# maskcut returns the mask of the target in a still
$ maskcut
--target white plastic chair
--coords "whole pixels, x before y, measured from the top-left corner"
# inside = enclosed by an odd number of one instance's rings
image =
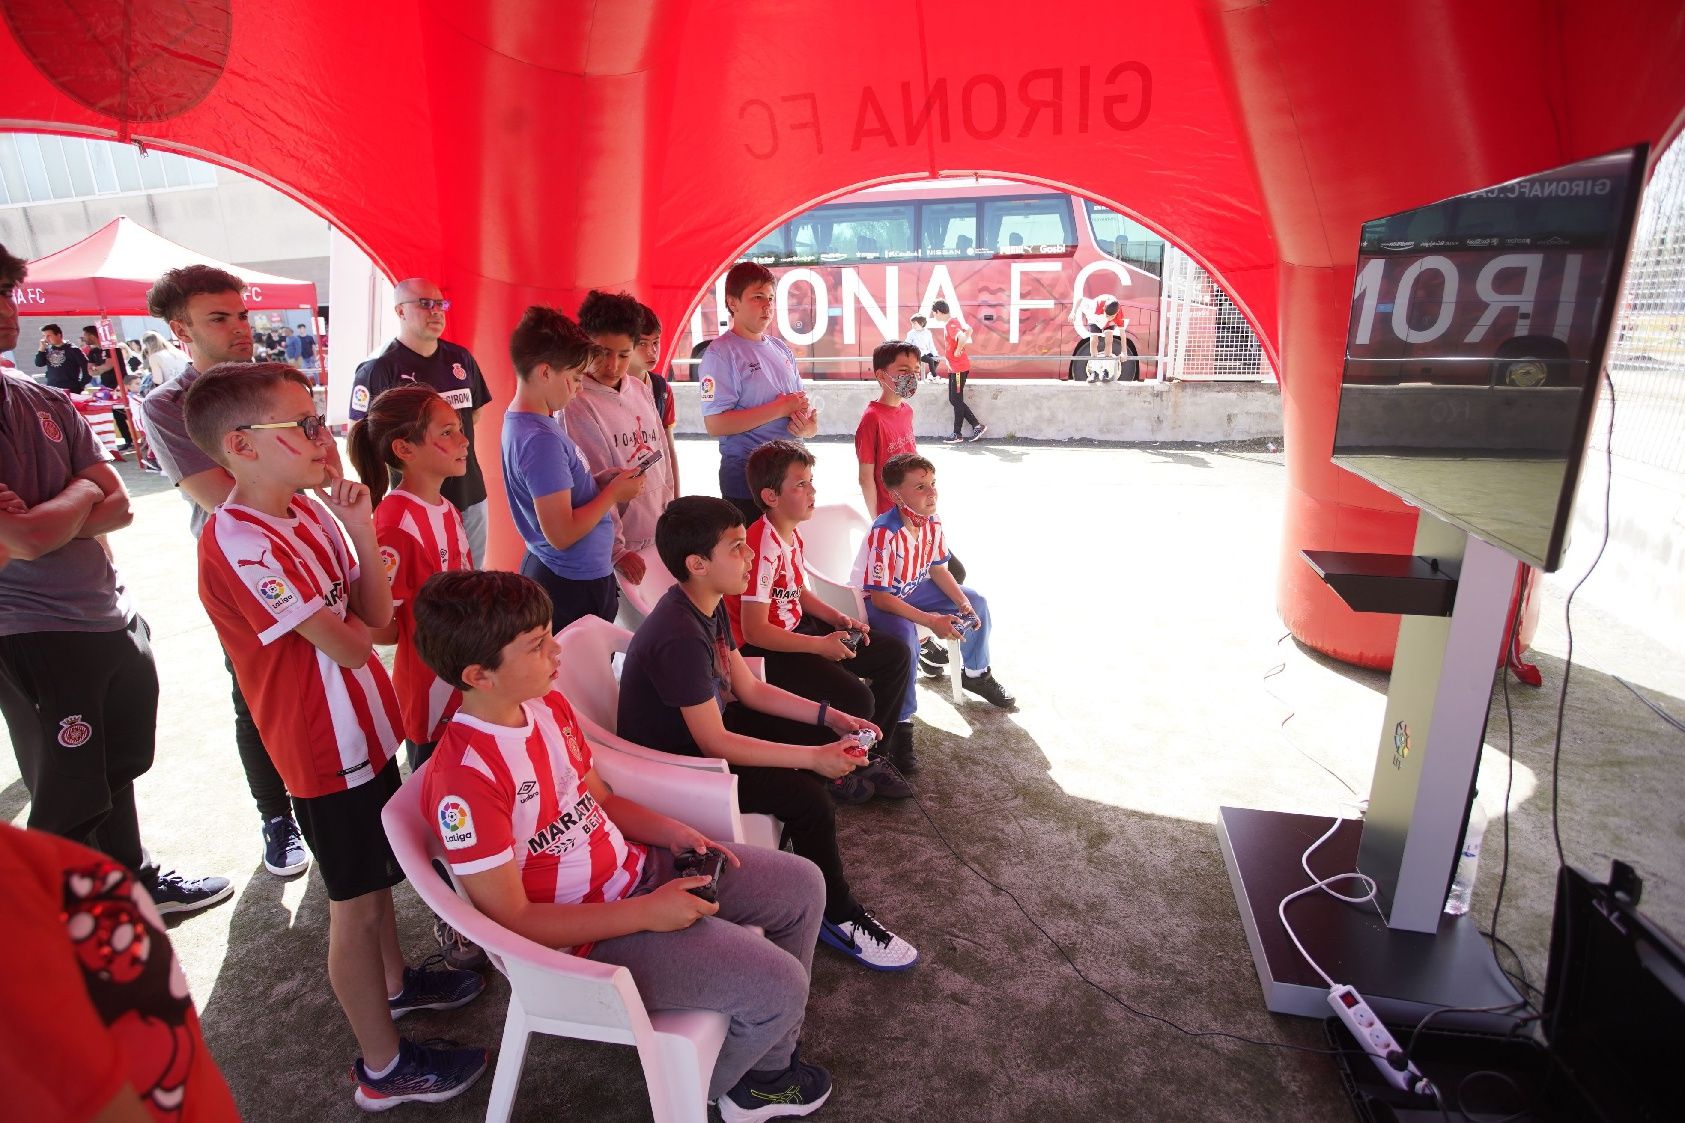
[[[621,593],[621,605],[618,617],[629,629],[635,629],[646,617],[663,594],[677,582],[659,557],[656,547],[652,544],[637,553],[645,564],[645,574],[641,582],[635,585],[629,583],[616,569],[615,574]]]
[[[857,614],[855,595],[851,580],[852,571],[871,523],[856,509],[846,504],[828,504],[816,507],[813,516],[800,527],[806,565],[812,591],[827,604],[841,612]]]
[[[422,901],[448,924],[482,947],[511,984],[511,995],[486,1114],[488,1123],[503,1123],[510,1117],[530,1035],[534,1032],[637,1047],[655,1123],[705,1123],[708,1085],[729,1025],[723,1012],[698,1010],[647,1012],[628,969],[570,955],[535,943],[500,926],[455,893],[438,876],[431,862],[447,855],[430,828],[420,797],[425,764],[387,803],[382,813],[384,828],[398,862]]]
[[[597,769],[610,786],[620,790],[619,778],[627,777],[640,764],[724,777],[730,784],[729,814],[721,809],[692,807],[692,795],[680,780],[649,786],[650,800],[638,799],[659,812],[690,823],[712,837],[778,849],[783,825],[772,815],[740,813],[736,793],[737,780],[723,759],[666,753],[630,742],[616,734],[619,687],[612,669],[613,654],[626,651],[632,633],[592,615],[574,621],[556,636],[561,650],[557,685],[572,706],[592,747]]]

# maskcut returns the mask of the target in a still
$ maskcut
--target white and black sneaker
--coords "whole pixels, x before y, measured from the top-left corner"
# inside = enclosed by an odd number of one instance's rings
[[[159,914],[192,913],[219,903],[232,895],[233,885],[227,878],[220,877],[188,878],[173,870],[162,870],[156,866],[149,866],[141,871],[139,881],[151,897]]]
[[[283,815],[271,818],[262,828],[263,846],[263,863],[267,871],[277,876],[288,877],[305,872],[309,867],[311,859],[296,823],[290,816]]]
[[[853,916],[840,924],[824,919],[819,933],[821,941],[854,958],[864,966],[874,970],[890,972],[905,971],[916,964],[920,955],[911,944],[887,930],[865,908],[857,906]]]

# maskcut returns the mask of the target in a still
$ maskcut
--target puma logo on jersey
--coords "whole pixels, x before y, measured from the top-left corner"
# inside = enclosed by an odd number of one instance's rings
[[[274,568],[273,563],[269,560],[267,547],[265,547],[256,559],[248,560],[237,560],[236,568],[250,567],[267,568]]]

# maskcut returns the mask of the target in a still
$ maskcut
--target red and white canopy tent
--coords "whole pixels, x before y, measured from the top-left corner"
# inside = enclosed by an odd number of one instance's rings
[[[163,272],[179,267],[200,263],[226,270],[246,282],[246,306],[254,310],[287,308],[309,311],[316,337],[322,336],[316,321],[317,293],[313,283],[240,268],[185,248],[136,222],[122,214],[88,236],[64,249],[29,262],[26,282],[13,291],[19,314],[42,316],[97,316],[103,345],[113,347],[117,341],[109,318],[113,315],[148,313],[147,291]],[[116,403],[127,411],[138,438],[140,430],[135,411],[127,410],[128,395],[119,378]],[[115,439],[104,427],[110,423],[102,408],[89,407],[101,420],[91,422],[109,444]]]
[[[227,270],[247,283],[246,304],[253,310],[289,308],[315,312],[317,305],[316,287],[312,283],[241,268],[195,252],[164,237],[125,216],[119,216],[77,243],[29,263],[27,282],[14,292],[20,315],[118,315],[147,313],[146,291],[166,270],[192,264],[204,264]]]

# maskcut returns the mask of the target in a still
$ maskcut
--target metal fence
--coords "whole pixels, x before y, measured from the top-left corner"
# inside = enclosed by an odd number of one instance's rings
[[[1162,378],[1189,381],[1273,381],[1275,376],[1250,325],[1226,293],[1204,269],[1169,243],[1165,244],[1159,315]]]
[[[1662,157],[1645,195],[1627,267],[1624,303],[1616,318],[1608,365],[1618,395],[1613,455],[1619,460],[1685,476],[1685,145],[1675,143]],[[1602,451],[1608,418],[1600,415],[1593,427],[1592,445]]]

